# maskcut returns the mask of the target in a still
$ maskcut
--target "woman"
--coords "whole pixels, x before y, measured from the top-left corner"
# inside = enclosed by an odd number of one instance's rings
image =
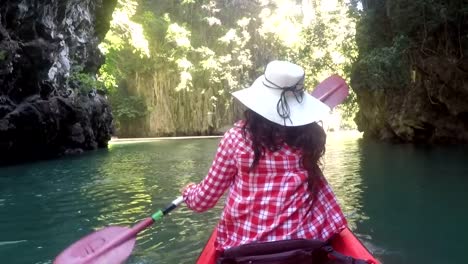
[[[277,241],[298,238],[326,240],[346,227],[347,223],[332,191],[319,168],[319,161],[325,150],[326,135],[321,126],[317,124],[330,110],[327,106],[304,91],[304,71],[300,66],[284,61],[273,61],[268,64],[263,75],[258,78],[250,87],[232,94],[249,109],[245,111],[245,119],[238,122],[233,128],[226,132],[220,143],[212,165],[206,177],[198,184],[190,184],[183,189],[184,201],[191,210],[201,212],[213,207],[226,190],[229,190],[217,231],[216,249],[220,251],[253,242]]]

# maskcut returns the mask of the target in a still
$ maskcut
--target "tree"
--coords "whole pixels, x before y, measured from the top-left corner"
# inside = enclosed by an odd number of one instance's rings
[[[342,42],[347,41],[338,30],[350,30],[344,22],[336,21],[338,16],[345,14],[346,5],[342,5],[341,9],[322,16],[322,10],[316,8],[313,14],[317,18],[310,21],[306,19],[309,10],[291,0],[260,1],[168,0],[120,0],[110,30],[102,46],[107,55],[107,63],[102,69],[100,78],[109,88],[111,101],[115,108],[121,136],[140,136],[208,134],[227,124],[231,124],[239,113],[238,108],[233,102],[230,93],[248,85],[260,74],[267,63],[274,59],[296,60],[305,67],[314,85],[334,68],[340,69],[340,73],[346,75],[347,56],[354,56],[353,51],[346,48]],[[320,50],[325,50],[324,56],[318,56]],[[337,25],[343,28],[329,29]],[[342,60],[336,62],[335,57]]]

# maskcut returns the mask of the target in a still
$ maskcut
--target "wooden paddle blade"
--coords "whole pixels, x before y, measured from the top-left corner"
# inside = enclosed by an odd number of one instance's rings
[[[330,107],[331,109],[342,102],[349,94],[349,88],[344,79],[338,75],[334,74],[323,81],[312,91],[311,95],[318,99]]]
[[[104,250],[112,243],[123,236],[121,235],[132,231],[131,228],[116,226],[111,226],[90,234],[76,242],[63,251],[59,256],[57,256],[53,263],[56,264],[96,264],[100,263],[113,264],[118,264],[122,263],[130,256],[135,244],[135,237],[126,240],[119,244],[114,246],[111,250]]]

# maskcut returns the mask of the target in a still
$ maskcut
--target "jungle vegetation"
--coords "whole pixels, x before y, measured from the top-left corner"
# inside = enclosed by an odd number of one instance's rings
[[[352,64],[358,56],[355,41],[355,24],[360,15],[359,3],[336,0],[131,0],[119,0],[111,22],[111,28],[100,48],[106,56],[106,62],[102,67],[97,80],[105,85],[113,110],[119,137],[190,135],[213,134],[225,125],[231,125],[239,115],[239,106],[233,102],[230,92],[246,87],[261,73],[268,62],[275,59],[290,60],[305,67],[308,78],[306,85],[310,90],[323,79],[334,73],[349,79]],[[352,119],[357,109],[355,96],[352,92],[346,104],[337,110],[345,119],[343,126],[349,128],[354,126]]]

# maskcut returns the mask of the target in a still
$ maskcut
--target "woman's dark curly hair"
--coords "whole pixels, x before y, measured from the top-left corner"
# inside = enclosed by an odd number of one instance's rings
[[[319,166],[319,161],[325,152],[326,134],[322,127],[318,123],[313,123],[301,126],[296,126],[288,127],[279,125],[268,120],[250,109],[247,109],[244,113],[246,123],[242,126],[244,137],[248,131],[250,133],[253,144],[254,154],[254,160],[250,168],[252,171],[257,166],[260,159],[263,155],[265,150],[276,151],[280,149],[282,144],[285,143],[291,147],[302,151],[302,161],[303,167],[308,171],[308,182],[309,190],[313,193],[315,184],[315,178],[323,173]]]

